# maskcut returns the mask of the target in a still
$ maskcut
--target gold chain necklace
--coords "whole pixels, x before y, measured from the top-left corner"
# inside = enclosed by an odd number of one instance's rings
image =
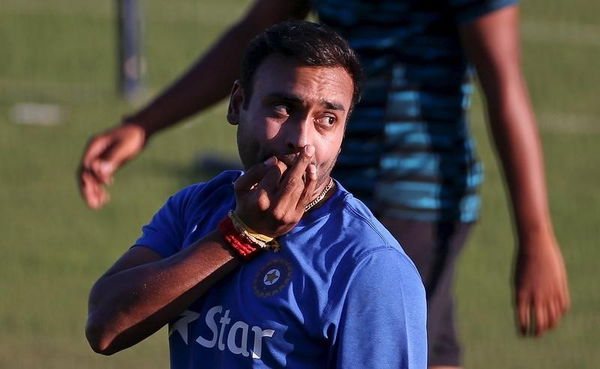
[[[330,179],[330,181],[328,184],[320,194],[313,200],[306,205],[304,209],[304,213],[308,211],[316,205],[326,196],[328,192],[332,187],[334,183],[333,179]]]

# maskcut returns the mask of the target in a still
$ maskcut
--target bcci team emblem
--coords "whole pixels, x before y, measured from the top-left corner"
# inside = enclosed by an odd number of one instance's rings
[[[275,259],[266,264],[258,273],[255,278],[253,287],[256,295],[260,297],[268,297],[280,292],[283,288],[289,284],[291,277],[292,267],[289,261],[282,259]]]

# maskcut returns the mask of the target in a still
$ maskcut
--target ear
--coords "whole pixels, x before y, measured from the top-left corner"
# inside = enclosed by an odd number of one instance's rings
[[[245,98],[243,89],[240,84],[238,79],[236,80],[233,85],[230,97],[229,105],[227,115],[227,119],[230,124],[235,125],[239,124],[240,118],[240,112],[243,107]]]

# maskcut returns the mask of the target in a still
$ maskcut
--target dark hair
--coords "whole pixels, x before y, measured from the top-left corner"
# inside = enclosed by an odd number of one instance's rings
[[[246,93],[251,96],[253,77],[260,64],[269,56],[275,54],[293,59],[303,65],[309,66],[340,67],[344,68],[352,78],[354,87],[352,103],[352,107],[360,99],[361,81],[361,68],[357,56],[344,39],[334,31],[327,26],[307,21],[288,21],[273,26],[257,36],[250,42],[243,57],[241,70],[240,83]]]

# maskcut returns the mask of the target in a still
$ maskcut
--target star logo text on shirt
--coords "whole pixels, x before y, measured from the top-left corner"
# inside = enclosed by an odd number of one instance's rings
[[[193,311],[185,310],[180,316],[180,318],[176,322],[171,325],[169,332],[169,338],[174,332],[178,332],[187,346],[188,342],[188,328],[189,324],[199,318],[199,314]]]

